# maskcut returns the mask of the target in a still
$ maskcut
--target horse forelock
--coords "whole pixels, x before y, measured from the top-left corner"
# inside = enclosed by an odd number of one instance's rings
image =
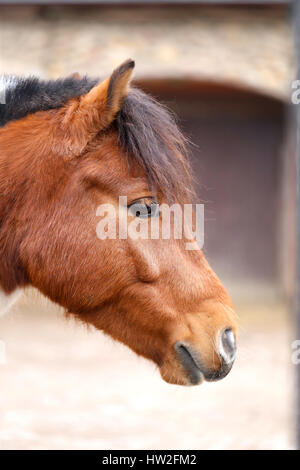
[[[191,199],[191,171],[187,156],[187,141],[179,129],[175,118],[165,106],[159,103],[155,99],[138,89],[132,88],[124,102],[122,108],[116,118],[119,142],[122,148],[128,156],[129,163],[138,163],[144,170],[152,187],[165,194],[170,201]]]

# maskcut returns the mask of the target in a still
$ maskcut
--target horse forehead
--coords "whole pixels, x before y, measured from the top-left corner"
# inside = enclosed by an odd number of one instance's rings
[[[123,195],[136,193],[143,196],[148,194],[150,187],[146,173],[140,166],[128,164],[126,156],[116,148],[99,145],[99,148],[88,154],[82,162],[80,170],[80,176],[85,180],[90,180],[98,184],[100,188],[107,189],[114,189],[119,195]]]

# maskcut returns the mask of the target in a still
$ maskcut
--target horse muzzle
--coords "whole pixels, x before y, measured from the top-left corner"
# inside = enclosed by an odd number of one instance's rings
[[[236,342],[234,332],[229,328],[227,328],[220,333],[217,343],[216,349],[213,353],[215,357],[213,361],[213,365],[208,366],[204,360],[201,353],[195,344],[189,341],[178,341],[173,345],[176,359],[179,364],[180,373],[177,367],[175,372],[169,381],[166,374],[162,377],[168,382],[184,385],[197,385],[205,381],[211,382],[223,379],[230,371],[234,362],[236,354]]]

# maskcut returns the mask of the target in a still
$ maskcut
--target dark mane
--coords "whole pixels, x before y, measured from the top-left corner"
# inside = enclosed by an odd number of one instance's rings
[[[69,77],[61,79],[45,81],[39,79],[35,77],[27,77],[29,78],[10,76],[0,76],[0,98],[1,96],[1,87],[5,104],[0,104],[0,127],[11,121],[15,121],[38,111],[45,111],[61,107],[70,99],[87,93],[98,81],[84,77],[80,79]]]
[[[155,190],[164,192],[169,200],[181,199],[186,197],[190,187],[189,168],[186,158],[186,141],[179,129],[173,116],[166,108],[151,97],[138,89],[132,88],[124,102],[122,109],[118,114],[114,124],[117,128],[119,143],[122,149],[127,155],[129,164],[138,164],[143,167],[151,185]],[[87,93],[99,81],[85,77],[79,79],[71,77],[56,80],[44,81],[34,77],[25,78],[10,76],[0,77],[0,88],[4,82],[5,96],[5,104],[0,104],[0,127],[11,121],[17,120],[38,111],[45,111],[61,107],[69,100]]]

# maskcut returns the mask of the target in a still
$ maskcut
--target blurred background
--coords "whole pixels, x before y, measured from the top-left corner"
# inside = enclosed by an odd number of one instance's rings
[[[291,341],[297,339],[290,307],[294,289],[295,267],[295,173],[293,141],[287,106],[290,102],[291,84],[296,72],[291,9],[288,1],[205,1],[160,1],[153,2],[91,1],[89,5],[66,1],[64,6],[51,2],[4,2],[0,0],[0,73],[27,75],[34,74],[44,78],[55,78],[73,73],[105,77],[121,62],[130,57],[136,61],[135,82],[174,110],[182,128],[193,144],[191,150],[198,202],[205,202],[205,254],[231,294],[239,314],[241,328],[238,360],[230,375],[222,382],[186,389],[165,384],[151,364],[134,356],[128,349],[69,319],[53,305],[41,305],[35,293],[29,292],[15,308],[13,314],[0,320],[0,339],[6,343],[6,364],[0,366],[0,448],[5,449],[165,449],[287,449],[296,447],[295,367],[291,361]]]

